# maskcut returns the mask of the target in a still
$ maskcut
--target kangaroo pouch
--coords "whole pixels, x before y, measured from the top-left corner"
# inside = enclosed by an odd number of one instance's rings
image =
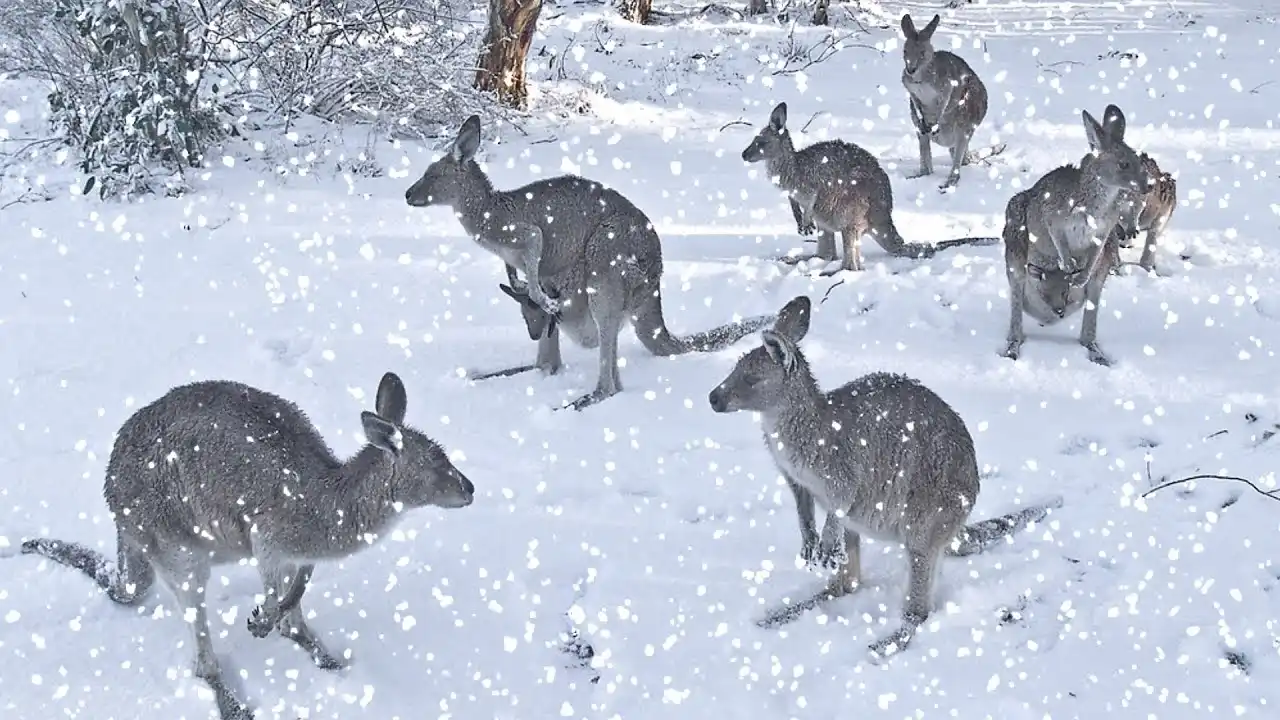
[[[1028,274],[1025,280],[1025,291],[1024,312],[1035,320],[1042,326],[1050,326],[1071,317],[1084,306],[1086,299],[1085,286],[1070,284],[1065,287],[1056,287],[1059,283],[1043,281]]]

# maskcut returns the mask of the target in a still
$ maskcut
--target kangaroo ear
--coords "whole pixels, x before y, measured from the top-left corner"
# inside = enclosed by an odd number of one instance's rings
[[[378,416],[395,425],[401,424],[405,417],[407,405],[407,397],[404,385],[398,376],[391,372],[386,372],[382,378],[378,388],[375,403],[375,409]]]
[[[915,40],[918,36],[914,23],[909,13],[904,13],[901,20],[901,25],[904,35],[907,40]]]
[[[467,161],[473,159],[479,147],[480,139],[480,118],[476,115],[471,115],[462,125],[455,140],[452,152],[454,159],[460,161]]]
[[[1114,141],[1123,141],[1127,123],[1124,114],[1117,105],[1109,104],[1105,109],[1102,124],[1108,135]]]
[[[376,414],[364,410],[361,414],[361,419],[364,432],[369,443],[377,448],[394,456],[398,456],[403,451],[403,435],[397,427]]]
[[[930,41],[934,33],[940,25],[940,15],[935,14],[931,21],[919,32],[918,39],[925,41]]]
[[[1102,149],[1107,146],[1109,138],[1103,128],[1098,122],[1087,110],[1082,110],[1082,118],[1086,134],[1091,150],[1097,151]]]
[[[794,343],[800,342],[808,332],[810,324],[811,308],[811,300],[806,296],[802,295],[794,298],[790,301],[780,310],[772,332],[782,335]]]
[[[781,366],[786,371],[790,371],[795,367],[798,350],[794,343],[787,337],[774,331],[766,330],[762,332],[763,345],[770,359]]]
[[[769,121],[770,126],[776,130],[781,130],[785,128],[787,121],[787,106],[785,102],[781,102],[772,110]]]
[[[509,285],[500,283],[499,286],[504,293],[510,297],[523,304],[525,299],[527,298],[527,293],[522,293],[515,290]]]

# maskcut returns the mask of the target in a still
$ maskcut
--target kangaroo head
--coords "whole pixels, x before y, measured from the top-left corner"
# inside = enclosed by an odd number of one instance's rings
[[[1104,110],[1104,123],[1100,123],[1086,110],[1081,113],[1090,148],[1091,156],[1087,164],[1093,175],[1105,187],[1143,193],[1147,192],[1154,182],[1138,155],[1124,140],[1126,125],[1125,117],[1120,109],[1112,103]]]
[[[796,296],[781,309],[773,328],[762,332],[762,345],[744,354],[730,373],[709,395],[709,403],[716,413],[726,413],[744,410],[763,412],[776,408],[785,402],[790,381],[805,362],[797,343],[808,333],[812,303],[807,296]]]
[[[928,67],[933,61],[935,52],[931,42],[934,33],[937,29],[941,19],[939,15],[935,14],[931,21],[921,30],[917,31],[909,13],[902,16],[901,25],[905,38],[903,49],[904,62],[907,73],[914,76],[923,69]]]
[[[473,164],[480,142],[480,121],[477,115],[472,115],[462,125],[448,152],[430,165],[421,177],[405,193],[406,202],[413,207],[423,207],[455,204],[461,200],[465,180]]]
[[[529,336],[531,340],[539,340],[552,330],[556,322],[555,316],[549,314],[536,302],[530,298],[527,287],[513,288],[505,284],[499,284],[500,290],[520,304],[522,314]],[[558,294],[548,288],[547,292],[548,296],[554,299],[558,298]]]
[[[1036,280],[1036,286],[1039,296],[1058,318],[1065,318],[1068,310],[1072,305],[1076,295],[1083,293],[1079,280],[1084,270],[1068,272],[1056,267],[1048,269],[1029,264],[1027,270],[1029,275]]]
[[[775,156],[790,149],[788,144],[790,140],[786,126],[787,118],[787,109],[786,102],[781,102],[772,111],[767,125],[761,129],[752,141],[742,152],[742,158],[745,162],[754,163]]]
[[[404,423],[407,401],[405,387],[396,374],[388,372],[382,378],[378,388],[375,404],[376,412],[362,411],[361,420],[368,444],[390,455],[393,464],[392,499],[408,507],[436,506],[446,508],[464,508],[474,501],[474,485],[453,464],[442,447],[419,431]]]

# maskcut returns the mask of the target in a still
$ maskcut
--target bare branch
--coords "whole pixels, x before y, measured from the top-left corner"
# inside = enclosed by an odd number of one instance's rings
[[[1150,489],[1143,493],[1140,497],[1143,498],[1170,487],[1205,479],[1211,479],[1235,482],[1244,484],[1257,493],[1271,500],[1280,502],[1280,488],[1270,491],[1264,490],[1252,481],[1241,477],[1212,474],[1200,474],[1167,482]]]

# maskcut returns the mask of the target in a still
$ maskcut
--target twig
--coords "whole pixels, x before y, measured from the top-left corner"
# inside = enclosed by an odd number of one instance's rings
[[[819,304],[823,304],[827,301],[828,297],[833,290],[837,287],[843,285],[846,281],[845,279],[841,279],[831,285],[826,291]]]
[[[751,123],[743,120],[736,121],[732,121],[720,127],[718,131],[722,132],[728,128],[733,126],[742,125],[746,126],[751,127]]]
[[[826,112],[825,110],[819,110],[813,114],[809,120],[805,124],[801,129],[801,133],[807,132],[807,130],[813,121]]]
[[[968,151],[964,159],[966,165],[980,164],[986,166],[991,166],[991,159],[1002,154],[1007,148],[1007,143],[1001,143],[976,151]],[[986,154],[983,154],[984,150]]]
[[[1272,491],[1265,491],[1252,481],[1241,477],[1212,474],[1202,474],[1167,482],[1146,491],[1139,497],[1144,498],[1154,493],[1169,487],[1203,479],[1215,479],[1243,483],[1259,494],[1274,501],[1280,502],[1280,497],[1275,493],[1280,493],[1280,488]]]
[[[1258,94],[1259,90],[1268,85],[1274,84],[1276,81],[1272,80],[1268,80],[1260,84],[1249,90],[1249,94]]]

